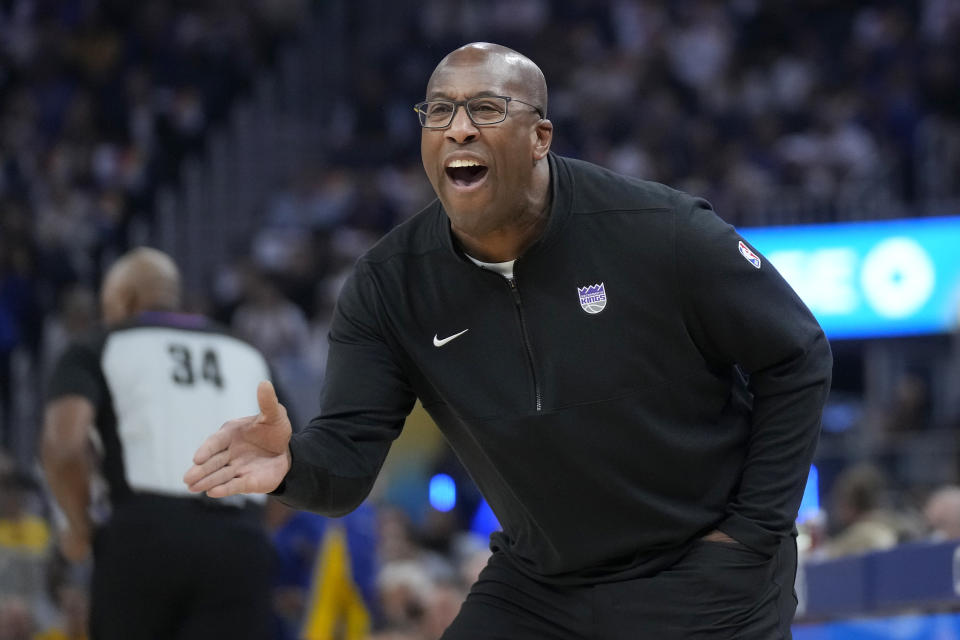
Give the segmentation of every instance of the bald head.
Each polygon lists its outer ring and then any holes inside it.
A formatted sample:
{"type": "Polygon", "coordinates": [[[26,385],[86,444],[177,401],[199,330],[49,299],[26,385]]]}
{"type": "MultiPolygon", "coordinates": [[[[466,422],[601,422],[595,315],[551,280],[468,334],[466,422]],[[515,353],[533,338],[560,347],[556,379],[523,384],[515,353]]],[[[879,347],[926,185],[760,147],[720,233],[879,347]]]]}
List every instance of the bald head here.
{"type": "Polygon", "coordinates": [[[546,118],[548,97],[545,77],[540,69],[532,60],[512,49],[501,45],[483,42],[475,42],[463,46],[453,51],[441,60],[428,81],[427,94],[429,95],[436,79],[445,73],[456,72],[457,67],[485,64],[492,65],[503,82],[518,93],[513,97],[527,101],[539,108],[546,118]]]}
{"type": "Polygon", "coordinates": [[[104,279],[101,294],[101,304],[105,322],[109,325],[114,325],[145,311],[171,311],[179,309],[181,301],[180,277],[178,268],[168,255],[155,249],[142,247],[133,250],[121,257],[110,269],[104,279]]]}
{"type": "Polygon", "coordinates": [[[948,539],[960,539],[960,487],[954,486],[947,486],[936,491],[930,496],[924,508],[924,515],[928,525],[935,535],[948,539]]]}

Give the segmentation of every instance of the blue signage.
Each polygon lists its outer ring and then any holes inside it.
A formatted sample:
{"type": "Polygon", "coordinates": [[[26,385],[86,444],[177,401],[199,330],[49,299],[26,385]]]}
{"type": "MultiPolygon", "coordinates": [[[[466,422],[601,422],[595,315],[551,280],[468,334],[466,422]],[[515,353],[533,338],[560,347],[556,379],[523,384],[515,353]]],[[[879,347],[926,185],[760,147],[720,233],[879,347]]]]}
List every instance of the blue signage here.
{"type": "Polygon", "coordinates": [[[794,640],[902,640],[909,639],[960,640],[960,613],[937,613],[926,615],[914,614],[885,618],[860,619],[808,625],[794,625],[793,630],[794,640]]]}
{"type": "Polygon", "coordinates": [[[960,216],[870,222],[738,229],[740,233],[773,264],[806,303],[831,338],[850,338],[946,332],[960,325],[960,216]]]}
{"type": "Polygon", "coordinates": [[[815,465],[811,465],[798,513],[797,522],[802,523],[811,518],[817,516],[820,512],[819,470],[815,465]]]}

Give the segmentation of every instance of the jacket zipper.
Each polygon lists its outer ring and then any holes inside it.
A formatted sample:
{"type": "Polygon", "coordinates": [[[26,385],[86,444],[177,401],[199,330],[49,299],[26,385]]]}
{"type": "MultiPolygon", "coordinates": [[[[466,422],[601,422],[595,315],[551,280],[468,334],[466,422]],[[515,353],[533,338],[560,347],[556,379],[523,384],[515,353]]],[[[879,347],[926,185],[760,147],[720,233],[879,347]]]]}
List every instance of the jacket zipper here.
{"type": "Polygon", "coordinates": [[[524,345],[528,360],[535,396],[535,408],[537,412],[542,411],[542,406],[541,391],[537,380],[534,363],[533,356],[528,333],[522,309],[521,300],[515,277],[509,279],[509,285],[514,298],[520,322],[524,345]]]}

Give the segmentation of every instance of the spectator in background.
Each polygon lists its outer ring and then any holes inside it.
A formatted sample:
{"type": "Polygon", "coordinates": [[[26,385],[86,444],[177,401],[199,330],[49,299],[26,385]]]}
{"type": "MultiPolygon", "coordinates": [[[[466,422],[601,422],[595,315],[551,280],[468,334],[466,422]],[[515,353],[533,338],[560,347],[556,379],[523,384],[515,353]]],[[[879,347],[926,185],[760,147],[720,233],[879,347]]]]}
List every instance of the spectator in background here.
{"type": "Polygon", "coordinates": [[[455,578],[455,568],[447,556],[440,553],[429,545],[430,540],[424,540],[424,533],[429,534],[429,527],[415,527],[408,515],[400,508],[384,505],[377,511],[378,535],[378,558],[381,565],[396,563],[414,563],[423,570],[430,581],[449,581],[455,578]]]}
{"type": "Polygon", "coordinates": [[[17,351],[26,357],[27,368],[32,371],[38,353],[42,322],[38,303],[33,260],[28,247],[7,242],[0,243],[0,451],[13,452],[17,443],[14,435],[16,419],[14,397],[14,381],[17,377],[14,358],[17,351]]]}
{"type": "Polygon", "coordinates": [[[58,621],[34,640],[86,640],[89,636],[89,617],[90,613],[89,590],[89,564],[75,565],[58,555],[48,568],[48,587],[50,598],[58,606],[58,621]]]}
{"type": "Polygon", "coordinates": [[[891,548],[900,542],[914,536],[915,528],[905,517],[895,511],[891,503],[883,473],[876,467],[866,462],[847,469],[838,477],[831,492],[828,519],[829,527],[834,530],[822,548],[822,554],[832,558],[891,548]]]}
{"type": "MultiPolygon", "coordinates": [[[[47,521],[38,485],[30,475],[12,466],[0,470],[0,569],[0,601],[6,602],[5,615],[11,620],[27,619],[31,628],[42,629],[52,624],[55,618],[53,605],[47,595],[46,572],[52,549],[52,533],[47,521]]],[[[12,628],[18,625],[8,622],[12,628]]]]}
{"type": "Polygon", "coordinates": [[[463,584],[456,580],[435,581],[425,601],[424,613],[421,625],[422,634],[425,640],[439,640],[445,631],[453,622],[459,612],[460,606],[468,595],[470,584],[463,584]]]}
{"type": "Polygon", "coordinates": [[[44,328],[44,336],[42,350],[42,370],[47,377],[56,362],[70,344],[87,336],[96,329],[98,321],[96,298],[95,291],[79,284],[65,290],[61,296],[56,312],[48,316],[44,328]]]}
{"type": "Polygon", "coordinates": [[[385,563],[378,574],[376,584],[379,604],[382,614],[376,638],[390,637],[393,633],[412,640],[438,640],[453,621],[469,589],[469,585],[460,581],[459,576],[431,574],[428,564],[415,560],[396,560],[385,563]]]}
{"type": "Polygon", "coordinates": [[[920,372],[906,371],[896,380],[893,390],[893,396],[889,405],[884,408],[882,426],[887,435],[895,441],[897,436],[907,433],[917,433],[929,428],[931,415],[931,395],[929,382],[920,372]]]}
{"type": "Polygon", "coordinates": [[[21,596],[0,596],[0,640],[34,640],[37,627],[27,602],[21,596]]]}
{"type": "Polygon", "coordinates": [[[12,451],[14,443],[13,390],[13,353],[20,340],[20,331],[19,322],[12,304],[6,301],[8,295],[2,290],[6,289],[5,283],[0,282],[0,453],[12,451]]]}
{"type": "Polygon", "coordinates": [[[142,248],[125,255],[109,269],[100,294],[106,333],[68,348],[52,374],[42,436],[42,460],[48,483],[67,520],[59,541],[65,556],[75,562],[85,559],[93,546],[91,635],[99,640],[127,640],[142,637],[206,640],[217,637],[262,640],[269,630],[270,546],[262,520],[262,496],[242,496],[220,504],[188,494],[179,479],[202,435],[195,425],[252,410],[248,391],[270,375],[267,361],[254,347],[228,335],[204,317],[181,312],[180,274],[170,258],[157,250],[142,248]],[[90,449],[90,428],[95,428],[104,449],[101,471],[109,486],[110,513],[93,513],[90,486],[96,468],[90,449]],[[197,423],[198,411],[207,418],[197,423]]]}
{"type": "Polygon", "coordinates": [[[421,563],[411,560],[399,560],[385,563],[377,574],[376,585],[379,608],[383,616],[381,632],[405,634],[420,640],[419,630],[423,624],[428,601],[431,596],[434,584],[426,569],[421,563]]]}
{"type": "Polygon", "coordinates": [[[246,301],[235,310],[231,322],[231,326],[237,335],[258,347],[271,363],[277,364],[286,359],[302,355],[310,338],[310,328],[303,310],[287,299],[269,277],[257,271],[249,271],[248,276],[246,301]]]}
{"type": "Polygon", "coordinates": [[[311,345],[311,329],[304,310],[284,295],[272,275],[250,268],[246,273],[245,287],[246,295],[232,314],[231,327],[234,334],[256,346],[265,356],[276,376],[279,386],[291,393],[289,410],[296,415],[311,415],[316,412],[315,403],[305,403],[304,398],[315,399],[306,394],[304,387],[316,383],[318,378],[311,369],[308,358],[311,345]]]}
{"type": "Polygon", "coordinates": [[[374,509],[367,504],[342,519],[331,519],[315,514],[294,510],[275,500],[269,500],[267,506],[267,520],[276,554],[274,597],[275,640],[326,640],[334,635],[336,629],[345,629],[343,640],[364,640],[375,614],[375,562],[376,534],[374,509]]]}
{"type": "Polygon", "coordinates": [[[939,488],[930,495],[925,504],[923,511],[925,522],[933,538],[939,540],[953,540],[960,539],[960,487],[952,485],[939,488]]]}
{"type": "Polygon", "coordinates": [[[408,513],[398,508],[385,505],[379,509],[377,514],[378,538],[378,557],[381,564],[393,561],[407,560],[416,557],[419,552],[419,548],[415,540],[414,526],[408,513]]]}

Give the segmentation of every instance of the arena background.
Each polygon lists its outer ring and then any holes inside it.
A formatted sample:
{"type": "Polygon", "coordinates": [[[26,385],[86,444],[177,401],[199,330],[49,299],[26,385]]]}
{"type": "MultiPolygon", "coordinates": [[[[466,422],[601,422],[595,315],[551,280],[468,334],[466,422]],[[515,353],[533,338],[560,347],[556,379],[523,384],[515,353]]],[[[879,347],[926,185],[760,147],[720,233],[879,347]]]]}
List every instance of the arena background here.
{"type": "MultiPolygon", "coordinates": [[[[949,500],[960,471],[960,6],[955,0],[872,1],[428,0],[408,4],[381,0],[234,0],[230,1],[6,0],[0,3],[0,400],[3,490],[0,510],[0,638],[65,637],[84,620],[89,566],[67,567],[55,549],[57,518],[35,461],[43,381],[64,345],[97,326],[97,283],[114,257],[142,243],[171,252],[184,270],[191,309],[211,314],[268,353],[301,423],[314,414],[324,366],[326,326],[339,285],[356,257],[378,237],[433,198],[419,160],[419,128],[411,105],[422,99],[427,77],[442,55],[468,41],[488,40],[514,47],[540,64],[548,81],[555,150],[706,197],[786,274],[830,333],[837,364],[814,476],[799,522],[804,559],[797,638],[960,638],[950,539],[960,535],[960,500],[949,500]],[[945,508],[925,509],[942,488],[945,508]]],[[[424,413],[412,415],[363,511],[335,525],[302,515],[306,536],[290,553],[289,514],[272,511],[270,522],[286,572],[277,579],[277,637],[437,638],[484,557],[484,535],[497,525],[424,413]],[[337,553],[351,555],[352,605],[335,606],[319,585],[337,553]]]]}

